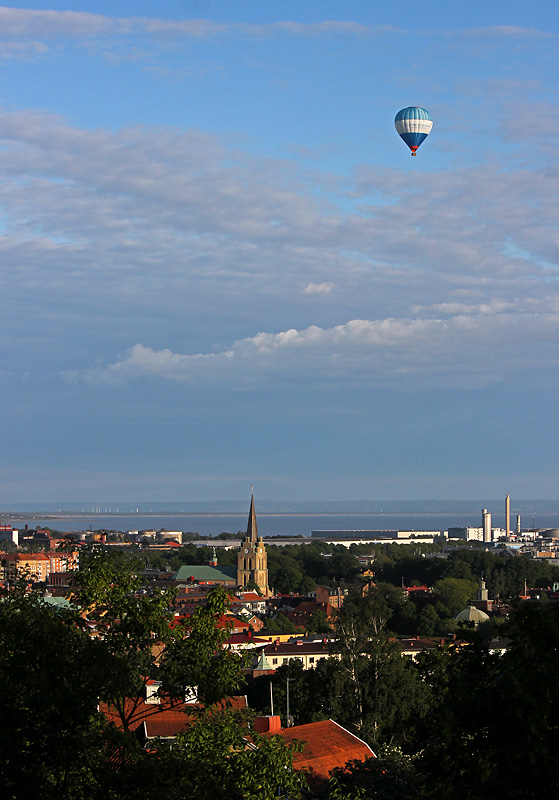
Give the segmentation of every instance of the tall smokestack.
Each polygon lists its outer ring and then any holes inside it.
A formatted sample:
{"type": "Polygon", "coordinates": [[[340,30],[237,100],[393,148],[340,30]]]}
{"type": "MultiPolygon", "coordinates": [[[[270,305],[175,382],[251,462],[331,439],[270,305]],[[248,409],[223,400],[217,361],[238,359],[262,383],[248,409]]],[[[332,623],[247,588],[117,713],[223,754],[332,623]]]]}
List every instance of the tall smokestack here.
{"type": "Polygon", "coordinates": [[[505,500],[505,527],[506,537],[510,537],[510,497],[507,493],[505,500]]]}
{"type": "Polygon", "coordinates": [[[492,540],[491,514],[485,507],[482,511],[482,519],[483,535],[483,539],[484,543],[490,543],[492,540]]]}
{"type": "Polygon", "coordinates": [[[518,513],[516,516],[516,533],[519,534],[521,533],[521,517],[518,513]]]}

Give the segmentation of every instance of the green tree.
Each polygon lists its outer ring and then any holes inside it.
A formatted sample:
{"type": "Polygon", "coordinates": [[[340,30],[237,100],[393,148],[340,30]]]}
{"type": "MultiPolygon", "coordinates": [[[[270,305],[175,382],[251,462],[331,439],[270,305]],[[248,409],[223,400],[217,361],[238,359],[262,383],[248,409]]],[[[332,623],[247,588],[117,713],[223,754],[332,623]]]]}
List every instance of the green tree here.
{"type": "Polygon", "coordinates": [[[207,607],[196,612],[185,629],[169,626],[169,612],[162,602],[164,595],[138,595],[137,577],[121,559],[93,552],[81,565],[83,572],[76,583],[74,599],[81,598],[87,624],[75,608],[55,613],[37,594],[27,594],[23,584],[4,596],[0,604],[0,682],[11,689],[0,695],[0,775],[1,795],[9,800],[106,800],[179,800],[193,797],[272,798],[281,786],[288,795],[300,784],[291,769],[290,751],[281,740],[247,738],[247,728],[226,709],[222,714],[215,706],[201,716],[170,749],[167,743],[153,744],[153,751],[143,753],[135,736],[125,730],[130,719],[123,693],[136,692],[145,680],[145,669],[155,668],[151,645],[164,640],[168,645],[158,677],[170,691],[182,696],[185,685],[198,685],[200,698],[209,704],[238,687],[243,660],[222,646],[229,632],[222,618],[228,595],[221,589],[210,595],[207,607]],[[99,698],[123,709],[122,730],[106,722],[98,711],[99,698]],[[102,634],[90,638],[89,629],[93,620],[102,634]],[[139,647],[147,642],[146,653],[139,653],[139,647]]]}
{"type": "Polygon", "coordinates": [[[336,627],[337,644],[341,654],[339,665],[340,675],[340,688],[344,698],[340,721],[356,730],[368,741],[374,744],[385,741],[396,734],[401,742],[409,740],[415,720],[425,712],[426,691],[412,664],[402,657],[400,648],[389,636],[385,628],[392,614],[387,598],[382,591],[375,591],[362,598],[351,596],[346,601],[339,615],[336,627]]]}
{"type": "Polygon", "coordinates": [[[174,697],[182,697],[186,686],[197,686],[198,700],[206,705],[218,702],[223,698],[236,692],[244,681],[242,670],[247,664],[249,653],[242,654],[233,650],[226,644],[231,632],[232,623],[228,623],[224,615],[230,600],[227,590],[222,587],[217,587],[209,593],[205,604],[196,608],[192,616],[180,627],[175,629],[173,638],[168,642],[161,658],[161,665],[159,675],[164,690],[174,697]]]}
{"type": "Polygon", "coordinates": [[[74,575],[71,595],[73,602],[81,608],[83,614],[101,637],[106,651],[112,660],[111,672],[102,697],[115,709],[120,716],[122,727],[126,731],[145,693],[147,680],[155,678],[157,651],[169,645],[180,634],[170,626],[172,615],[170,609],[175,591],[149,586],[143,581],[137,570],[138,564],[112,551],[108,552],[102,548],[95,547],[80,554],[79,570],[74,575]]]}
{"type": "Polygon", "coordinates": [[[438,631],[438,627],[440,619],[432,604],[427,604],[422,610],[419,615],[418,624],[418,630],[419,634],[428,636],[433,635],[438,631]]]}
{"type": "Polygon", "coordinates": [[[247,583],[246,587],[247,591],[253,591],[259,594],[260,595],[262,595],[262,592],[255,580],[252,577],[247,583]]]}
{"type": "Polygon", "coordinates": [[[447,608],[450,615],[454,616],[466,607],[473,598],[475,598],[476,590],[475,584],[471,580],[450,577],[439,580],[435,583],[433,587],[434,592],[440,600],[447,608]]]}
{"type": "Polygon", "coordinates": [[[408,599],[405,592],[400,588],[384,582],[378,582],[376,588],[376,593],[381,595],[390,610],[389,626],[391,630],[401,635],[414,635],[417,625],[417,613],[415,605],[408,599]]]}
{"type": "Polygon", "coordinates": [[[360,730],[362,737],[374,747],[392,742],[397,742],[406,749],[413,748],[418,726],[429,709],[429,690],[421,680],[417,670],[412,661],[402,656],[401,650],[397,643],[382,632],[372,639],[368,648],[368,663],[363,675],[363,722],[360,730]]]}
{"type": "Polygon", "coordinates": [[[267,629],[269,632],[290,633],[296,633],[296,628],[293,622],[286,617],[283,613],[279,612],[275,616],[268,619],[267,622],[267,629]]]}
{"type": "MultiPolygon", "coordinates": [[[[301,660],[293,659],[278,668],[273,677],[274,712],[280,716],[284,726],[288,726],[287,713],[287,695],[289,682],[289,713],[296,725],[304,724],[313,720],[314,704],[313,689],[311,675],[312,670],[304,670],[301,660]]],[[[265,696],[265,702],[269,701],[270,696],[269,690],[265,696]]],[[[263,680],[262,685],[266,688],[267,681],[263,680]]]]}
{"type": "Polygon", "coordinates": [[[13,542],[8,540],[0,541],[0,552],[9,553],[13,553],[18,552],[18,546],[13,542]]]}
{"type": "Polygon", "coordinates": [[[432,684],[433,700],[422,738],[424,746],[420,764],[428,779],[429,797],[435,798],[488,800],[497,796],[521,800],[559,795],[559,782],[555,762],[555,754],[559,745],[559,723],[556,711],[559,706],[559,691],[555,678],[559,645],[559,607],[552,603],[524,603],[511,617],[504,633],[512,639],[511,647],[502,656],[491,654],[485,642],[475,634],[469,645],[453,649],[442,655],[445,669],[435,663],[431,675],[424,673],[425,680],[432,684]],[[522,757],[518,758],[518,749],[510,745],[515,731],[522,731],[522,757]],[[442,674],[444,681],[443,689],[436,688],[442,674]]]}
{"type": "Polygon", "coordinates": [[[269,575],[270,585],[273,585],[276,591],[283,593],[297,593],[304,577],[303,572],[296,563],[291,563],[287,562],[279,564],[274,564],[269,562],[269,575]]]}
{"type": "Polygon", "coordinates": [[[333,579],[342,580],[349,582],[355,581],[361,572],[361,566],[356,555],[352,554],[345,546],[340,546],[339,550],[333,554],[331,558],[327,560],[327,575],[333,579]]]}
{"type": "MultiPolygon", "coordinates": [[[[170,773],[173,777],[173,796],[180,800],[194,797],[200,800],[275,800],[278,796],[299,797],[302,785],[301,779],[292,768],[293,749],[285,744],[281,738],[276,736],[260,736],[249,730],[233,712],[227,711],[218,715],[207,713],[180,735],[173,750],[170,773]]],[[[160,795],[154,792],[154,799],[160,795]]]]}
{"type": "Polygon", "coordinates": [[[376,758],[372,757],[364,761],[350,761],[345,767],[335,769],[328,783],[322,787],[318,794],[319,800],[377,800],[415,800],[420,796],[423,783],[423,779],[416,767],[416,759],[406,754],[398,746],[393,745],[380,748],[376,758]]]}
{"type": "Polygon", "coordinates": [[[324,610],[318,607],[312,614],[305,626],[307,631],[313,633],[330,633],[331,629],[331,626],[324,610]]]}
{"type": "Polygon", "coordinates": [[[103,771],[102,754],[102,729],[97,713],[98,697],[111,666],[102,642],[90,639],[80,626],[78,616],[72,611],[53,611],[37,593],[28,594],[21,584],[3,596],[0,602],[0,680],[3,690],[0,694],[0,782],[2,797],[8,800],[53,799],[66,798],[79,800],[96,797],[97,785],[92,773],[103,771]]]}

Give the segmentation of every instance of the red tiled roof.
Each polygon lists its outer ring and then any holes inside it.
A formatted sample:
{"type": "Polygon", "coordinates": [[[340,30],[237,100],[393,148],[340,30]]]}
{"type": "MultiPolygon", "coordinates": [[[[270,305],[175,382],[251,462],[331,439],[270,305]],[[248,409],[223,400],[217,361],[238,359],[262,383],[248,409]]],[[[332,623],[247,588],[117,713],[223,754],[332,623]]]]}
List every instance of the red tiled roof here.
{"type": "Polygon", "coordinates": [[[250,631],[250,627],[249,623],[231,615],[223,615],[216,623],[216,628],[222,628],[229,627],[231,635],[250,631]]]}
{"type": "Polygon", "coordinates": [[[252,635],[251,630],[247,632],[243,631],[241,632],[232,634],[227,641],[228,644],[232,644],[253,643],[255,642],[252,635]]]}
{"type": "Polygon", "coordinates": [[[305,599],[305,595],[281,593],[275,593],[277,594],[273,596],[279,599],[283,598],[298,599],[302,600],[305,599]]]}
{"type": "Polygon", "coordinates": [[[146,738],[163,737],[174,737],[179,733],[184,732],[191,723],[193,719],[192,715],[187,714],[182,708],[166,709],[157,706],[161,712],[146,716],[142,723],[146,738]]]}
{"type": "MultiPolygon", "coordinates": [[[[134,732],[143,727],[148,738],[159,736],[175,736],[186,729],[193,719],[192,715],[187,712],[201,707],[196,704],[187,704],[183,702],[162,697],[160,703],[146,703],[144,699],[136,700],[129,698],[125,698],[125,711],[129,719],[129,729],[134,732]]],[[[114,708],[106,703],[100,703],[99,708],[108,721],[121,728],[121,718],[114,708]]],[[[232,708],[240,710],[246,708],[246,696],[235,696],[223,701],[223,707],[227,702],[232,708]]],[[[215,706],[219,709],[221,703],[215,706]]],[[[154,682],[148,680],[148,684],[154,682]]]]}
{"type": "Polygon", "coordinates": [[[363,741],[332,720],[326,720],[288,728],[275,733],[283,738],[285,742],[289,744],[295,740],[304,741],[305,745],[302,752],[294,753],[293,760],[294,769],[305,773],[308,781],[311,786],[328,779],[332,770],[338,767],[344,767],[349,760],[359,760],[363,761],[371,757],[376,757],[371,748],[363,741]]]}
{"type": "Polygon", "coordinates": [[[13,554],[7,554],[2,556],[3,560],[10,561],[49,561],[49,558],[43,553],[38,554],[36,553],[17,553],[13,554]]]}

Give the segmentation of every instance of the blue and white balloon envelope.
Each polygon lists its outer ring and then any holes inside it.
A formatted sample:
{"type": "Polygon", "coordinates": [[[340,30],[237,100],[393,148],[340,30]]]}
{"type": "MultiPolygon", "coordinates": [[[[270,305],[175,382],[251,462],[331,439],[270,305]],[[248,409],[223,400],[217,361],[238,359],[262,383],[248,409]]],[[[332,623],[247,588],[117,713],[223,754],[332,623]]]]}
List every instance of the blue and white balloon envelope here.
{"type": "Polygon", "coordinates": [[[416,151],[431,131],[433,124],[432,119],[429,113],[426,109],[414,106],[410,106],[403,109],[398,112],[395,118],[395,125],[397,132],[410,149],[412,157],[417,155],[416,151]]]}

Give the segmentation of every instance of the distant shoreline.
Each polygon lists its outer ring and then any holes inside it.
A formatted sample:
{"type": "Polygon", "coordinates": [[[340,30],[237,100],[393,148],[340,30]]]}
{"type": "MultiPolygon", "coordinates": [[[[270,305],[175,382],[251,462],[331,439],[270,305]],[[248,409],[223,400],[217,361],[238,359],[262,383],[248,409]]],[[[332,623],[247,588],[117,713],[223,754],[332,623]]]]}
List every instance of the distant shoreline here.
{"type": "MultiPolygon", "coordinates": [[[[87,519],[94,518],[98,519],[120,517],[136,517],[140,518],[153,517],[170,517],[174,518],[191,517],[209,517],[214,518],[247,517],[247,512],[177,512],[92,512],[88,513],[60,512],[56,513],[48,512],[8,512],[0,513],[0,519],[48,519],[52,520],[61,519],[87,519]]],[[[269,517],[336,517],[375,516],[392,517],[396,516],[405,517],[433,517],[467,513],[460,511],[450,511],[428,512],[391,511],[387,512],[308,512],[258,512],[258,518],[269,517]]]]}
{"type": "MultiPolygon", "coordinates": [[[[246,518],[246,512],[175,512],[107,512],[76,513],[72,512],[8,512],[0,513],[0,521],[9,522],[42,520],[43,521],[97,520],[112,519],[159,519],[163,518],[174,519],[196,518],[217,519],[246,518]]],[[[432,512],[422,511],[417,512],[405,511],[369,512],[325,512],[321,511],[313,512],[258,512],[258,519],[279,518],[338,518],[342,517],[353,518],[373,517],[390,519],[395,517],[404,518],[440,518],[452,516],[462,516],[476,512],[452,511],[445,510],[432,512]]],[[[554,510],[524,510],[524,516],[559,513],[554,510]]]]}

